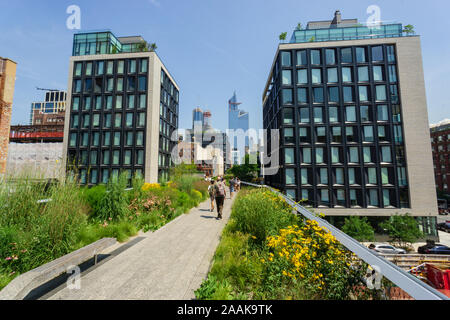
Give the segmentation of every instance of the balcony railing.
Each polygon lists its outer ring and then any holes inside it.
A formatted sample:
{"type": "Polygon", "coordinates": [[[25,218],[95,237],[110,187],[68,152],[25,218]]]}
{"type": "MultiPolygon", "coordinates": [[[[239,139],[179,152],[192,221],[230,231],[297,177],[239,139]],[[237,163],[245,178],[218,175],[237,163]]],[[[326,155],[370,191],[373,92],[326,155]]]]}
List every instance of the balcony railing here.
{"type": "Polygon", "coordinates": [[[344,246],[351,251],[375,270],[376,270],[416,300],[450,300],[448,297],[412,275],[406,272],[396,265],[380,256],[376,254],[371,250],[367,248],[358,241],[349,236],[332,225],[325,220],[318,217],[292,200],[271,187],[243,182],[241,184],[259,188],[266,188],[283,197],[288,204],[296,210],[297,214],[300,214],[309,220],[316,221],[320,227],[328,229],[335,238],[344,246]]]}

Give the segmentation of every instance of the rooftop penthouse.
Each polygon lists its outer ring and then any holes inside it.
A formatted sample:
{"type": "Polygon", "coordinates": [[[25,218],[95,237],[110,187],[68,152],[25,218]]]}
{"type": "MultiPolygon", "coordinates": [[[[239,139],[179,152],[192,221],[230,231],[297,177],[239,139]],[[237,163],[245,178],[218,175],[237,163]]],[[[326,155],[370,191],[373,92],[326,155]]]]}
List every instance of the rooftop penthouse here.
{"type": "Polygon", "coordinates": [[[105,31],[101,32],[78,33],[74,35],[73,56],[95,55],[102,54],[108,54],[127,53],[151,51],[146,41],[140,36],[116,37],[111,31],[105,31]]]}
{"type": "Polygon", "coordinates": [[[401,37],[403,36],[403,28],[402,23],[384,24],[373,26],[369,26],[358,23],[358,19],[341,19],[341,13],[336,11],[334,19],[327,21],[323,21],[309,22],[306,29],[296,29],[293,33],[290,43],[322,42],[327,41],[353,40],[382,38],[401,37]]]}

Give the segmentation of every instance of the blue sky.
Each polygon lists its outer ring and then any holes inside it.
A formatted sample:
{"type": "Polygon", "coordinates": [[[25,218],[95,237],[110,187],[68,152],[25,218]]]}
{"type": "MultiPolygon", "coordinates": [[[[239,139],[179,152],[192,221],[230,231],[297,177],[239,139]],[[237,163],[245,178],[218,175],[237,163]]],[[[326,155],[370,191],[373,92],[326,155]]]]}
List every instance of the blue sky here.
{"type": "Polygon", "coordinates": [[[450,106],[447,98],[449,86],[450,62],[450,37],[446,31],[450,29],[450,21],[446,15],[450,12],[450,2],[433,0],[423,1],[403,0],[371,1],[359,0],[330,0],[310,1],[288,0],[130,0],[126,1],[86,0],[38,0],[0,0],[0,56],[11,58],[18,63],[18,69],[13,110],[12,124],[28,123],[31,102],[41,100],[44,92],[36,91],[34,87],[67,89],[68,64],[72,48],[73,31],[66,28],[67,6],[74,4],[81,8],[82,31],[109,29],[118,36],[141,35],[149,42],[156,42],[158,46],[157,52],[181,88],[180,105],[180,128],[190,127],[192,123],[192,110],[197,106],[210,109],[213,114],[213,126],[224,130],[227,126],[227,102],[235,89],[244,109],[250,112],[250,127],[260,128],[262,124],[262,94],[278,42],[280,32],[288,31],[288,40],[298,21],[305,25],[309,21],[330,19],[336,10],[340,8],[343,18],[357,18],[364,23],[368,17],[367,7],[374,4],[381,8],[381,20],[386,21],[395,21],[414,25],[417,34],[421,35],[430,123],[437,122],[444,118],[450,118],[450,106]]]}

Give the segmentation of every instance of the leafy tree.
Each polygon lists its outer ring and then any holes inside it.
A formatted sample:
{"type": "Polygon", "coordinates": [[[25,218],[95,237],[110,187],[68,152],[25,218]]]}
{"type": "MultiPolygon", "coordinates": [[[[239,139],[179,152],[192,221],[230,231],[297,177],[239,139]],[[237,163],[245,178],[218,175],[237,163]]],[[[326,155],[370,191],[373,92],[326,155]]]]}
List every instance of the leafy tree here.
{"type": "Polygon", "coordinates": [[[245,159],[243,164],[241,165],[235,165],[227,172],[237,177],[242,181],[250,182],[255,178],[257,178],[260,170],[260,168],[259,164],[249,164],[253,162],[250,161],[250,155],[246,155],[244,159],[245,159]]]}
{"type": "Polygon", "coordinates": [[[157,48],[157,47],[156,43],[149,43],[145,41],[141,41],[138,45],[137,43],[137,49],[142,52],[155,52],[157,48]]]}
{"type": "Polygon", "coordinates": [[[156,43],[151,43],[149,47],[149,51],[151,52],[155,52],[156,51],[158,47],[157,47],[156,43]]]}
{"type": "Polygon", "coordinates": [[[368,221],[369,220],[365,217],[349,216],[351,217],[345,218],[345,222],[341,230],[348,235],[359,241],[374,241],[374,230],[368,221]]]}
{"type": "Polygon", "coordinates": [[[411,217],[411,216],[407,214],[405,215],[396,215],[392,216],[386,221],[380,224],[381,227],[387,231],[391,239],[390,242],[395,243],[402,247],[406,247],[410,244],[416,241],[425,235],[420,231],[418,223],[415,218],[411,217]]]}
{"type": "Polygon", "coordinates": [[[284,33],[281,33],[279,37],[280,41],[285,41],[287,36],[287,32],[282,32],[284,33]]]}
{"type": "Polygon", "coordinates": [[[405,26],[403,30],[403,32],[409,35],[410,34],[415,34],[414,27],[413,25],[409,24],[405,26]]]}
{"type": "Polygon", "coordinates": [[[296,28],[297,32],[299,30],[302,30],[302,24],[300,23],[299,22],[296,28]]]}
{"type": "Polygon", "coordinates": [[[175,166],[170,169],[170,176],[173,181],[177,181],[178,180],[184,175],[189,175],[201,173],[198,170],[196,165],[192,163],[190,164],[185,163],[181,163],[181,164],[175,166]]]}
{"type": "Polygon", "coordinates": [[[315,42],[315,37],[314,36],[310,38],[309,42],[315,42]]]}

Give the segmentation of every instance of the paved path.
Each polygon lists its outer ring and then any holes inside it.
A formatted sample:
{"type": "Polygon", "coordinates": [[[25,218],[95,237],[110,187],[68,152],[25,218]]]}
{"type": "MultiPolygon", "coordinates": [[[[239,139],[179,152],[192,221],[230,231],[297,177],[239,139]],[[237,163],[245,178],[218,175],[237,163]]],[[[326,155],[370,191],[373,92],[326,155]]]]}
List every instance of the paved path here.
{"type": "Polygon", "coordinates": [[[144,234],[145,239],[88,273],[81,278],[81,290],[70,290],[66,287],[48,299],[55,300],[189,300],[195,298],[194,291],[199,288],[202,282],[206,277],[223,229],[229,219],[232,201],[226,198],[224,209],[223,221],[216,220],[217,212],[211,213],[209,200],[203,203],[197,208],[192,209],[190,213],[179,217],[156,232],[144,234]]]}

